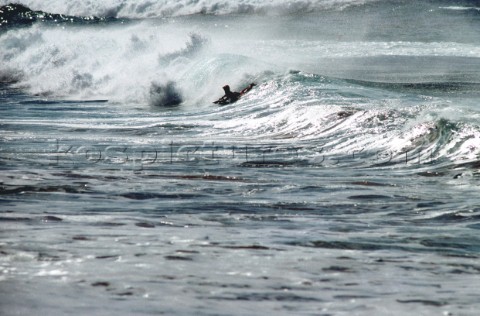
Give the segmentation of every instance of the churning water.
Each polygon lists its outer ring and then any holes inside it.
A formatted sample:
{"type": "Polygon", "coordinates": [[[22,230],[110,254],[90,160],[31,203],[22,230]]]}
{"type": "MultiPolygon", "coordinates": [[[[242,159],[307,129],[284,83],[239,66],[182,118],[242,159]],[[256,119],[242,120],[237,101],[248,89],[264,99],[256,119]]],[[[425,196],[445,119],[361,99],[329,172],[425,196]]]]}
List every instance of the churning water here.
{"type": "Polygon", "coordinates": [[[231,315],[235,314],[388,315],[477,315],[480,306],[478,302],[480,279],[480,200],[479,196],[480,113],[478,105],[480,86],[480,8],[477,1],[366,1],[333,0],[259,1],[72,1],[21,1],[16,6],[0,0],[0,20],[0,314],[5,315],[125,315],[160,314],[231,315]],[[239,91],[253,81],[258,85],[234,104],[219,107],[211,102],[222,96],[225,83],[239,91]]]}

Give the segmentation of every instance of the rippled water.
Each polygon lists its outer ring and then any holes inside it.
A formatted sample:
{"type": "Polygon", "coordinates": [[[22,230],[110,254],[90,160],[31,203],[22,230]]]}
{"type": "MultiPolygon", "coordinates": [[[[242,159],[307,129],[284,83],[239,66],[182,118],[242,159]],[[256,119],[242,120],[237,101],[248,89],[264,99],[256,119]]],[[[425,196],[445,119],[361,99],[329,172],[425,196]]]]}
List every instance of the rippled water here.
{"type": "MultiPolygon", "coordinates": [[[[348,1],[321,2],[297,1],[295,10],[275,2],[276,16],[263,15],[264,6],[252,0],[243,9],[230,3],[220,9],[210,0],[206,10],[217,15],[180,16],[197,5],[172,11],[168,0],[169,18],[145,4],[145,11],[116,7],[116,1],[106,2],[117,15],[105,19],[54,21],[57,16],[0,30],[0,118],[0,315],[64,314],[115,315],[149,314],[242,315],[246,314],[379,315],[474,315],[478,312],[480,201],[478,197],[480,134],[478,104],[480,70],[478,38],[470,32],[459,31],[478,24],[478,10],[468,1],[455,8],[433,0],[422,3],[373,2],[351,7],[348,1]],[[210,103],[221,95],[221,86],[227,81],[236,91],[254,80],[258,85],[235,104],[219,107],[210,103]],[[436,31],[413,33],[408,24],[377,29],[369,24],[383,20],[380,15],[387,12],[392,23],[406,20],[436,31]],[[416,10],[432,14],[420,21],[416,10]],[[239,29],[237,38],[230,38],[230,28],[239,29]],[[177,106],[166,106],[166,101],[181,99],[177,106]],[[348,20],[358,26],[350,35],[348,20]],[[440,26],[442,19],[449,19],[451,27],[440,26]]],[[[101,6],[74,7],[52,1],[32,10],[66,9],[67,20],[87,9],[97,17],[106,11],[101,6]]]]}

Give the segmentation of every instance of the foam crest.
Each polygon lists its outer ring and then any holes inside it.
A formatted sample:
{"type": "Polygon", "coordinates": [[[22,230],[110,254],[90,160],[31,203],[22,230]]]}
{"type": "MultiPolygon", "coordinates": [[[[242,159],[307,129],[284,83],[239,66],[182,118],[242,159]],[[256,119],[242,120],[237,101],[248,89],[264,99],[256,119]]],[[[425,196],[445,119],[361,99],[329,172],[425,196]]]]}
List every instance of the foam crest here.
{"type": "Polygon", "coordinates": [[[436,114],[449,109],[435,98],[429,99],[411,96],[407,99],[402,98],[402,93],[382,91],[381,97],[375,95],[376,91],[361,84],[352,84],[347,89],[345,81],[301,72],[290,72],[281,76],[266,76],[261,84],[251,93],[234,105],[224,107],[220,110],[225,119],[220,121],[215,121],[215,129],[210,130],[211,136],[219,136],[227,134],[232,137],[246,138],[262,142],[287,142],[292,145],[298,142],[307,142],[314,145],[311,152],[305,151],[305,156],[315,159],[317,153],[321,156],[338,157],[362,153],[372,163],[382,162],[381,152],[386,158],[384,162],[391,160],[403,161],[406,153],[408,157],[428,161],[435,159],[448,159],[452,161],[473,160],[480,149],[478,145],[479,131],[477,126],[464,123],[465,117],[459,116],[447,120],[436,114]]]}
{"type": "Polygon", "coordinates": [[[100,29],[94,28],[65,29],[59,28],[46,28],[38,25],[28,28],[9,31],[0,37],[0,44],[3,48],[0,52],[0,76],[4,82],[18,80],[17,85],[36,95],[89,99],[108,99],[112,101],[139,103],[147,104],[150,100],[150,89],[153,81],[158,87],[170,81],[176,81],[188,67],[193,59],[202,49],[205,44],[200,35],[180,33],[170,30],[161,33],[157,28],[147,27],[141,23],[121,28],[115,26],[100,29]]]}

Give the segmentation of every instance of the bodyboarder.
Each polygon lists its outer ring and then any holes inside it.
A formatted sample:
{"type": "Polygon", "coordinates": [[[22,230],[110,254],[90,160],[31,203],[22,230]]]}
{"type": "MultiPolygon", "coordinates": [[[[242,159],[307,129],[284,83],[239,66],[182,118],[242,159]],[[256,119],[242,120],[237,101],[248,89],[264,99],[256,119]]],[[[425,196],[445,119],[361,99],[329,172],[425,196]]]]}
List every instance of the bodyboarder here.
{"type": "Polygon", "coordinates": [[[251,83],[250,85],[239,92],[232,92],[229,85],[222,86],[225,93],[226,94],[216,101],[212,102],[216,104],[224,105],[236,102],[243,95],[252,89],[252,88],[257,85],[255,83],[251,83]]]}

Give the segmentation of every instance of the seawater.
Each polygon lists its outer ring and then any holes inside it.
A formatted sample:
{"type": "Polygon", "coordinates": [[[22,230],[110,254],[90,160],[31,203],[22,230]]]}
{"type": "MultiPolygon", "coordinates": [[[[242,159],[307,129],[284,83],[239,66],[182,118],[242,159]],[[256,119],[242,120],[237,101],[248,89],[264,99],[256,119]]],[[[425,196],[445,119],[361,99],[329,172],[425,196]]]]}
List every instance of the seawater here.
{"type": "Polygon", "coordinates": [[[480,8],[476,1],[247,1],[108,1],[96,2],[23,0],[20,7],[0,0],[0,169],[0,315],[67,315],[130,315],[157,314],[234,315],[275,313],[285,315],[477,315],[480,279],[480,203],[479,194],[480,114],[478,107],[480,80],[480,8]],[[224,83],[238,91],[253,81],[258,85],[235,104],[219,107],[211,102],[221,97],[224,83]]]}

